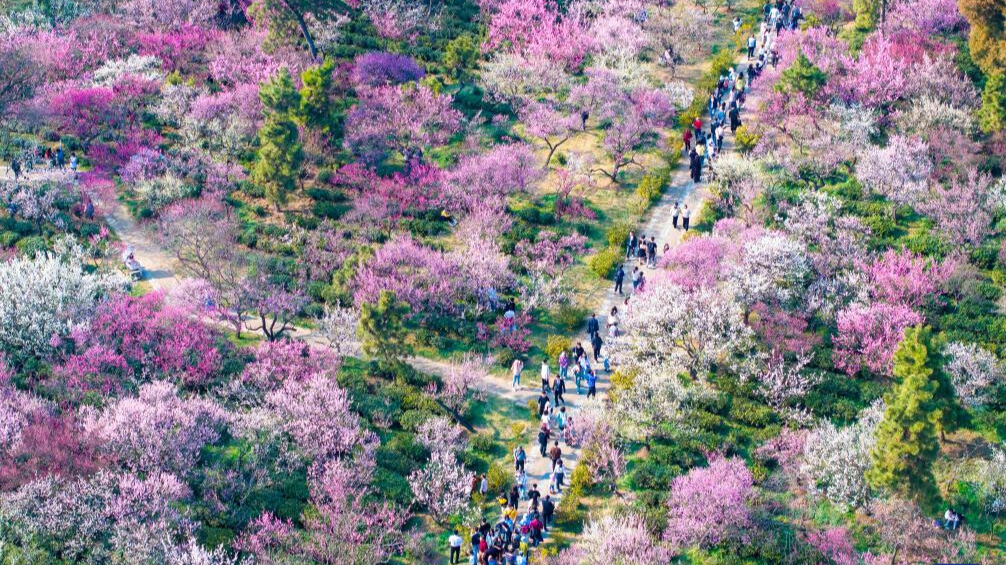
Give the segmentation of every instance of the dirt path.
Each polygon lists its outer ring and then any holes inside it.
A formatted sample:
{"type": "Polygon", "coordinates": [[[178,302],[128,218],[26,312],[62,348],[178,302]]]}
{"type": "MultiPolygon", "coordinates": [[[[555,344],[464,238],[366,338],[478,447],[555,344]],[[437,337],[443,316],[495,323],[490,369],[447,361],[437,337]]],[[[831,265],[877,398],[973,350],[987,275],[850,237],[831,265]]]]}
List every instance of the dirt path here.
{"type": "Polygon", "coordinates": [[[107,211],[104,220],[126,246],[132,248],[136,259],[143,267],[144,271],[143,280],[149,283],[154,290],[166,291],[177,286],[181,280],[177,273],[176,262],[171,254],[155,242],[148,231],[134,220],[126,208],[119,202],[104,202],[104,209],[107,211]]]}

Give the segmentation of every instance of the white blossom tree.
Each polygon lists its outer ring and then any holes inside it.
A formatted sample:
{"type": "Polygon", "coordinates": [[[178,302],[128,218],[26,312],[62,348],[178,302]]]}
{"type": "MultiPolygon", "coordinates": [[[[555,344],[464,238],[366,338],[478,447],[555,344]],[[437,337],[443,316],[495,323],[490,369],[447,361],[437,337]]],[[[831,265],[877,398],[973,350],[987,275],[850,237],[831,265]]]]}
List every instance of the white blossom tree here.
{"type": "Polygon", "coordinates": [[[436,519],[445,520],[454,514],[459,513],[468,507],[470,500],[470,488],[474,474],[466,469],[449,450],[433,450],[430,460],[424,467],[413,472],[408,479],[416,500],[427,507],[436,519]]]}
{"type": "Polygon", "coordinates": [[[53,350],[52,339],[68,335],[71,330],[86,322],[98,299],[110,290],[122,288],[125,280],[120,276],[109,274],[90,274],[83,271],[81,260],[77,257],[60,258],[53,254],[43,253],[33,258],[21,256],[0,264],[0,330],[0,347],[29,356],[41,356],[53,350]]]}
{"type": "Polygon", "coordinates": [[[993,400],[996,387],[1002,386],[1006,381],[1006,372],[1003,365],[995,355],[975,344],[967,344],[959,342],[950,342],[945,347],[946,363],[944,368],[950,375],[958,396],[965,405],[974,408],[981,408],[993,400]]]}
{"type": "Polygon", "coordinates": [[[739,302],[746,308],[760,302],[781,305],[791,305],[801,300],[807,285],[811,269],[805,246],[800,242],[792,239],[780,233],[770,233],[745,243],[742,257],[728,275],[728,284],[739,302]]]}
{"type": "Polygon", "coordinates": [[[883,417],[884,409],[883,402],[878,401],[862,413],[859,421],[852,425],[840,428],[828,421],[810,432],[804,445],[803,462],[800,468],[801,474],[808,480],[811,493],[821,496],[842,507],[860,507],[869,501],[869,487],[865,474],[872,464],[870,454],[875,444],[875,431],[883,417]]]}
{"type": "Polygon", "coordinates": [[[635,297],[632,310],[625,323],[627,339],[621,340],[619,358],[632,358],[642,365],[661,366],[668,362],[675,362],[685,367],[693,378],[710,368],[713,363],[733,363],[736,355],[750,348],[753,342],[753,331],[743,322],[743,308],[731,294],[715,288],[700,288],[690,291],[668,281],[656,280],[648,284],[647,290],[635,297]]]}

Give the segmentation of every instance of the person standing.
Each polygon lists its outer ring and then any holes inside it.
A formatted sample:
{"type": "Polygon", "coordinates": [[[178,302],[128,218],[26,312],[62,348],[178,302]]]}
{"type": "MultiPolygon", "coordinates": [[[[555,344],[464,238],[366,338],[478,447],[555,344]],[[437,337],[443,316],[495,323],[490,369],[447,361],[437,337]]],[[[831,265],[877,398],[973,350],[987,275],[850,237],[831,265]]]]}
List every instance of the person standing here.
{"type": "Polygon", "coordinates": [[[731,133],[735,134],[737,129],[741,124],[739,113],[739,108],[735,105],[730,108],[728,113],[728,117],[730,126],[731,133]]]}
{"type": "Polygon", "coordinates": [[[591,344],[593,349],[593,357],[595,363],[599,362],[600,352],[603,342],[598,333],[595,333],[592,338],[591,344]]]}
{"type": "Polygon", "coordinates": [[[549,400],[547,394],[547,389],[543,389],[538,398],[538,418],[541,418],[548,413],[549,404],[549,400]]]}
{"type": "Polygon", "coordinates": [[[489,489],[489,485],[488,480],[486,474],[482,474],[480,484],[479,491],[483,498],[487,495],[489,489]]]}
{"type": "Polygon", "coordinates": [[[655,241],[655,237],[651,236],[649,241],[646,243],[647,247],[648,263],[651,268],[656,267],[656,251],[657,245],[655,241]]]}
{"type": "Polygon", "coordinates": [[[523,363],[519,358],[514,360],[511,367],[512,375],[512,389],[515,390],[521,388],[521,384],[520,380],[523,367],[523,363]]]}
{"type": "Polygon", "coordinates": [[[632,286],[634,293],[638,288],[641,275],[641,271],[636,267],[634,265],[632,275],[632,286]]]}
{"type": "Polygon", "coordinates": [[[462,537],[458,535],[457,530],[453,530],[448,540],[450,549],[450,562],[452,565],[460,563],[460,552],[463,541],[462,537]]]}
{"type": "Polygon", "coordinates": [[[588,334],[592,341],[599,332],[599,323],[596,317],[596,314],[592,314],[590,319],[588,321],[588,327],[587,325],[588,334]]]}
{"type": "Polygon", "coordinates": [[[687,205],[685,205],[683,211],[683,227],[685,231],[688,231],[690,226],[690,211],[687,205]]]}
{"type": "Polygon", "coordinates": [[[562,494],[562,487],[564,483],[565,475],[565,468],[562,460],[561,459],[557,461],[555,468],[553,472],[556,478],[557,492],[562,494]]]}
{"type": "Polygon", "coordinates": [[[557,439],[554,443],[553,447],[549,450],[548,455],[552,463],[552,467],[554,471],[556,462],[561,458],[562,452],[557,439]]]}
{"type": "Polygon", "coordinates": [[[747,56],[748,60],[753,59],[757,42],[755,37],[752,33],[749,37],[747,41],[747,56]]]}
{"type": "Polygon", "coordinates": [[[596,397],[596,375],[592,369],[587,375],[587,383],[588,387],[587,398],[596,397]]]}
{"type": "Polygon", "coordinates": [[[558,364],[560,373],[559,374],[560,380],[564,380],[568,377],[569,358],[565,350],[560,353],[558,364]]]}
{"type": "Polygon", "coordinates": [[[672,224],[674,229],[678,229],[678,224],[680,212],[679,202],[675,202],[674,205],[672,219],[672,224]]]}
{"type": "Polygon", "coordinates": [[[635,253],[638,242],[637,238],[633,231],[630,231],[627,240],[627,245],[626,258],[630,259],[635,253]]]}
{"type": "Polygon", "coordinates": [[[625,271],[623,265],[619,265],[616,271],[614,279],[615,281],[615,292],[621,295],[623,294],[623,283],[625,276],[625,271]]]}
{"type": "Polygon", "coordinates": [[[547,359],[543,359],[542,362],[540,374],[541,374],[541,381],[543,393],[551,389],[551,377],[550,368],[548,364],[547,359]]]}

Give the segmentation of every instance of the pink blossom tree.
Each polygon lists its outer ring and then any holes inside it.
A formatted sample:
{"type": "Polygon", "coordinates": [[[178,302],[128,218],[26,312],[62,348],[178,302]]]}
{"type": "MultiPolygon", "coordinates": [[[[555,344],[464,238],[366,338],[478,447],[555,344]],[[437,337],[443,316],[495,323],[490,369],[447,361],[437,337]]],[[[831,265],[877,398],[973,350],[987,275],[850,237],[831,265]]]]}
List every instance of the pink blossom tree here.
{"type": "Polygon", "coordinates": [[[692,469],[688,474],[678,477],[672,483],[668,504],[668,525],[663,537],[678,550],[694,545],[708,547],[724,542],[744,539],[752,525],[750,504],[753,496],[753,479],[750,471],[741,459],[715,456],[707,467],[692,469]]]}
{"type": "Polygon", "coordinates": [[[864,368],[878,374],[887,375],[891,374],[893,354],[903,336],[905,328],[923,323],[923,317],[908,306],[901,304],[876,303],[868,306],[856,305],[839,312],[837,319],[837,335],[832,339],[835,347],[834,356],[835,366],[850,375],[854,375],[864,368]]]}
{"type": "Polygon", "coordinates": [[[568,141],[575,133],[579,119],[567,114],[549,104],[541,102],[534,102],[522,109],[521,119],[525,124],[526,133],[542,141],[549,150],[543,168],[547,170],[553,156],[559,147],[568,141]]]}
{"type": "Polygon", "coordinates": [[[163,381],[156,381],[142,386],[137,397],[121,398],[103,411],[88,418],[84,424],[89,432],[102,440],[102,449],[115,457],[128,468],[140,473],[163,472],[185,475],[195,466],[201,448],[217,441],[228,418],[226,411],[209,400],[180,398],[173,384],[163,381]]]}
{"type": "Polygon", "coordinates": [[[443,376],[441,385],[431,384],[431,391],[436,399],[459,421],[469,412],[472,403],[486,400],[488,394],[486,384],[490,378],[486,360],[469,356],[456,363],[451,363],[447,373],[443,376]]]}
{"type": "Polygon", "coordinates": [[[536,166],[533,150],[529,145],[523,143],[494,145],[484,153],[463,157],[456,166],[445,173],[445,203],[449,209],[470,212],[487,207],[497,209],[502,207],[506,198],[510,195],[529,192],[544,175],[536,166]]]}
{"type": "Polygon", "coordinates": [[[946,263],[942,265],[907,250],[897,251],[890,249],[864,269],[870,281],[871,294],[878,300],[891,304],[903,304],[913,308],[921,307],[935,297],[942,293],[942,288],[952,274],[953,265],[946,263]]]}
{"type": "Polygon", "coordinates": [[[450,95],[438,95],[424,85],[409,89],[392,86],[382,86],[363,92],[360,101],[348,114],[346,125],[346,144],[351,150],[372,162],[380,161],[391,152],[398,152],[408,159],[418,155],[423,148],[445,144],[459,129],[462,115],[451,107],[452,99],[450,95]]]}
{"type": "Polygon", "coordinates": [[[470,504],[470,487],[474,474],[458,462],[454,454],[448,450],[440,449],[432,452],[430,460],[426,465],[410,474],[408,480],[416,500],[427,508],[435,520],[446,522],[451,516],[461,512],[470,504]]]}
{"type": "Polygon", "coordinates": [[[857,177],[872,190],[883,195],[897,205],[916,207],[925,199],[929,180],[934,170],[933,164],[930,158],[928,145],[920,138],[895,135],[890,138],[887,147],[872,147],[860,158],[856,169],[857,177]]]}
{"type": "Polygon", "coordinates": [[[967,171],[966,175],[952,179],[949,185],[933,182],[928,199],[918,205],[920,211],[934,219],[938,228],[950,242],[959,245],[967,245],[978,246],[993,233],[992,221],[996,215],[1004,206],[1006,189],[1002,180],[998,181],[991,176],[972,168],[967,171]]]}
{"type": "Polygon", "coordinates": [[[609,169],[595,168],[614,182],[618,182],[620,172],[629,165],[637,164],[635,158],[637,151],[641,150],[658,137],[660,129],[669,124],[674,115],[674,111],[669,99],[664,91],[640,89],[622,98],[610,101],[602,108],[601,117],[606,124],[603,145],[611,160],[609,169]]]}
{"type": "Polygon", "coordinates": [[[613,565],[617,564],[654,565],[662,565],[671,561],[673,556],[671,551],[651,535],[643,518],[632,514],[619,517],[608,515],[589,521],[581,537],[573,546],[561,552],[553,559],[549,561],[550,565],[613,565]]]}
{"type": "Polygon", "coordinates": [[[123,111],[123,106],[117,102],[117,96],[110,87],[90,87],[88,88],[72,88],[57,94],[48,101],[48,111],[57,125],[81,139],[85,146],[100,137],[124,125],[127,117],[123,111]]]}

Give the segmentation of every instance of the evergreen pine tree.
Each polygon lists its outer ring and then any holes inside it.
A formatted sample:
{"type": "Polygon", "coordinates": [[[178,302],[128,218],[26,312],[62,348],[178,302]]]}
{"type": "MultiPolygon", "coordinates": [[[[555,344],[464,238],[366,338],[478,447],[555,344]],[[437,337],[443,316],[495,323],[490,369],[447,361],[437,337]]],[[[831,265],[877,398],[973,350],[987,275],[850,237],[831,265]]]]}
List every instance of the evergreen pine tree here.
{"type": "Polygon", "coordinates": [[[380,293],[376,304],[364,303],[361,307],[359,324],[357,332],[362,342],[362,349],[366,354],[379,359],[384,363],[390,365],[396,364],[404,356],[410,354],[410,349],[406,343],[407,330],[404,325],[404,320],[409,311],[408,305],[398,300],[393,292],[385,290],[380,293]]]}
{"type": "Polygon", "coordinates": [[[333,80],[332,76],[335,66],[334,59],[327,57],[321,65],[313,66],[303,71],[301,78],[302,86],[297,114],[300,121],[305,127],[317,129],[327,132],[332,128],[332,108],[329,94],[332,87],[333,80]]]}
{"type": "Polygon", "coordinates": [[[992,133],[1006,129],[1006,73],[999,71],[988,76],[982,95],[982,105],[979,111],[979,122],[982,130],[987,133],[992,133]]]}
{"type": "Polygon", "coordinates": [[[940,389],[938,359],[938,355],[931,355],[932,340],[929,328],[916,327],[905,330],[905,336],[894,355],[894,374],[900,381],[887,396],[885,413],[876,433],[876,444],[871,455],[873,464],[867,475],[870,484],[876,488],[888,489],[901,496],[921,500],[936,499],[937,491],[932,473],[932,464],[939,452],[939,446],[936,434],[943,416],[937,396],[940,389]]]}
{"type": "Polygon", "coordinates": [[[260,98],[265,108],[266,117],[262,126],[258,133],[259,147],[251,173],[251,180],[265,191],[266,198],[278,208],[287,201],[287,195],[295,190],[303,162],[303,147],[299,139],[299,131],[291,113],[300,108],[300,96],[295,87],[288,70],[284,68],[280,73],[269,82],[263,85],[260,91],[260,98]]]}

